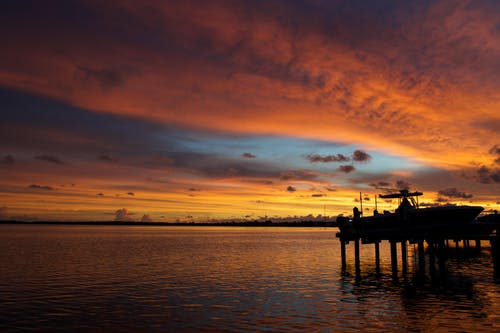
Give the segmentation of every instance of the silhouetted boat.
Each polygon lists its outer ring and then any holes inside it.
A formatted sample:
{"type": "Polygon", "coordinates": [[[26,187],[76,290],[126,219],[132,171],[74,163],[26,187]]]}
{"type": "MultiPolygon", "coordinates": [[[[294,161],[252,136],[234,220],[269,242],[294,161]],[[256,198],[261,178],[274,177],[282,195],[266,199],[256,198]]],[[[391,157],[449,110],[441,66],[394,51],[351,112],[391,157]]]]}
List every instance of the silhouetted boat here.
{"type": "Polygon", "coordinates": [[[495,209],[494,213],[485,215],[479,217],[478,220],[480,223],[495,224],[500,224],[500,215],[495,209]]]}
{"type": "Polygon", "coordinates": [[[398,207],[394,213],[386,211],[380,215],[375,209],[374,216],[361,217],[356,207],[354,210],[354,216],[352,220],[343,220],[339,221],[339,227],[341,232],[345,235],[354,235],[366,239],[385,239],[388,237],[407,234],[416,237],[421,237],[438,236],[445,233],[448,235],[453,234],[453,232],[462,233],[466,231],[471,223],[479,214],[483,209],[483,207],[477,206],[457,206],[449,205],[423,208],[419,208],[418,201],[418,196],[422,195],[422,192],[410,192],[407,190],[403,190],[399,193],[386,195],[379,195],[380,198],[398,199],[400,203],[398,207]]]}

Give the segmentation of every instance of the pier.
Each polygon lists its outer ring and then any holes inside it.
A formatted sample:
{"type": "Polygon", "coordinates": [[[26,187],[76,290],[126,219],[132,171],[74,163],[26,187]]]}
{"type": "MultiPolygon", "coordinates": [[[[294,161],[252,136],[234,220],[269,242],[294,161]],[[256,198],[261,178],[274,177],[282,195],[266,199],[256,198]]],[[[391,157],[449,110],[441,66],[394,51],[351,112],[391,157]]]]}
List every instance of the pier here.
{"type": "MultiPolygon", "coordinates": [[[[341,254],[342,268],[344,272],[347,266],[346,245],[353,241],[354,245],[354,258],[356,274],[359,277],[360,269],[360,244],[375,244],[375,263],[377,272],[380,271],[380,243],[384,241],[389,242],[390,246],[391,269],[394,276],[398,274],[398,246],[401,254],[401,268],[404,276],[408,270],[408,245],[414,245],[420,263],[425,264],[424,255],[426,249],[429,255],[430,267],[434,267],[436,257],[440,257],[453,241],[457,250],[462,242],[464,249],[470,249],[473,243],[475,251],[480,252],[481,248],[481,241],[489,241],[492,246],[494,259],[500,257],[500,227],[499,216],[497,212],[477,218],[484,208],[479,206],[454,206],[450,205],[420,208],[418,198],[424,193],[402,190],[398,193],[379,195],[380,198],[389,199],[398,199],[398,208],[392,213],[385,211],[381,215],[377,209],[377,203],[375,199],[375,208],[373,216],[362,216],[362,197],[360,192],[361,212],[357,207],[353,207],[353,218],[338,217],[337,221],[340,231],[336,235],[341,243],[341,254]],[[423,248],[426,242],[427,247],[423,248]]],[[[495,264],[500,260],[495,259],[495,264]]],[[[437,263],[443,264],[442,260],[437,263]]]]}
{"type": "Polygon", "coordinates": [[[458,233],[451,230],[447,233],[443,232],[425,235],[421,234],[417,235],[402,231],[375,238],[371,237],[367,238],[361,233],[352,232],[352,233],[339,232],[335,235],[340,241],[341,259],[342,271],[345,272],[347,268],[347,253],[348,245],[352,243],[354,248],[354,264],[356,276],[360,277],[361,267],[360,249],[362,245],[370,245],[374,246],[374,259],[376,272],[380,274],[380,246],[381,242],[388,242],[390,246],[391,269],[393,277],[397,277],[398,272],[400,267],[403,277],[408,271],[408,249],[411,245],[415,250],[416,259],[420,267],[425,267],[425,252],[427,252],[429,259],[429,267],[435,267],[443,264],[443,254],[446,249],[455,249],[457,252],[461,250],[467,253],[480,253],[482,249],[481,241],[488,241],[491,245],[491,249],[495,267],[495,271],[500,272],[500,232],[497,232],[498,226],[494,225],[480,233],[458,233]],[[398,258],[399,254],[401,259],[398,258]]]}

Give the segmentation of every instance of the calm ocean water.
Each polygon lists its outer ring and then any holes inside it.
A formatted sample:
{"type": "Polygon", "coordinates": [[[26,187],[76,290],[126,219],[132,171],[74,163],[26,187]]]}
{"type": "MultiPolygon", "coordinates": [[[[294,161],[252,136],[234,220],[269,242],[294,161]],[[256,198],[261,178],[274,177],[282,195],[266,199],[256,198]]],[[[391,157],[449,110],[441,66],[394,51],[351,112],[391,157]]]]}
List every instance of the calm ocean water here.
{"type": "Polygon", "coordinates": [[[464,249],[451,248],[444,264],[430,267],[428,261],[424,271],[418,269],[417,261],[410,246],[408,275],[392,276],[388,244],[381,243],[381,265],[379,274],[375,269],[373,245],[361,245],[361,275],[355,275],[352,243],[348,245],[348,266],[344,273],[341,269],[339,243],[335,236],[336,228],[159,227],[61,226],[0,225],[0,331],[52,330],[75,331],[259,332],[370,331],[429,332],[488,332],[500,330],[500,283],[495,277],[489,244],[485,243],[481,253],[465,253],[464,249]]]}

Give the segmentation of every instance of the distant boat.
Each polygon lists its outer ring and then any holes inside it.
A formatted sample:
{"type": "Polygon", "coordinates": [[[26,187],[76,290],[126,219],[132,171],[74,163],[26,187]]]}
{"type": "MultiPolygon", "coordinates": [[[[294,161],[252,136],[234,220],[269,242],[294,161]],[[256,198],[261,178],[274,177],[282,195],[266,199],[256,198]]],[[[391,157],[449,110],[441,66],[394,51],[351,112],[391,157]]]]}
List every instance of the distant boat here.
{"type": "Polygon", "coordinates": [[[458,232],[463,232],[467,229],[469,224],[476,218],[483,209],[483,207],[477,206],[459,206],[449,205],[432,207],[420,208],[418,204],[418,196],[422,196],[423,192],[410,192],[407,190],[403,190],[398,193],[378,196],[381,198],[391,199],[396,198],[401,202],[394,213],[386,211],[380,215],[375,209],[374,216],[362,217],[357,208],[354,208],[354,215],[352,220],[341,220],[339,224],[340,231],[345,235],[358,236],[365,239],[385,239],[388,237],[407,234],[416,237],[424,237],[437,236],[445,233],[448,235],[453,234],[454,230],[458,232]]]}

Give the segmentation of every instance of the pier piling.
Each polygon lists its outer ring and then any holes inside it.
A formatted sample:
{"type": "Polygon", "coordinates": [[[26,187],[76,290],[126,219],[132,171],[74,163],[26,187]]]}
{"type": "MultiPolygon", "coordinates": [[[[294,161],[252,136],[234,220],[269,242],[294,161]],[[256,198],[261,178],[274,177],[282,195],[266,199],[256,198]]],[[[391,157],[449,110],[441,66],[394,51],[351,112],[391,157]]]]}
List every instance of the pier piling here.
{"type": "Polygon", "coordinates": [[[432,242],[428,242],[428,246],[429,262],[429,272],[432,277],[435,275],[435,248],[433,243],[432,242]]]}
{"type": "Polygon", "coordinates": [[[480,239],[476,239],[475,242],[475,248],[477,252],[481,252],[481,241],[480,239]]]}
{"type": "Polygon", "coordinates": [[[402,264],[402,270],[403,274],[406,274],[407,272],[407,247],[406,240],[402,240],[401,242],[401,246],[402,264]]]}
{"type": "Polygon", "coordinates": [[[354,243],[355,251],[355,265],[356,275],[359,275],[360,271],[360,249],[359,238],[357,238],[354,243]]]}
{"type": "Polygon", "coordinates": [[[424,273],[425,271],[425,261],[424,244],[423,240],[419,240],[417,244],[418,260],[418,268],[420,273],[424,273]]]}
{"type": "Polygon", "coordinates": [[[346,269],[346,243],[344,239],[341,239],[341,259],[342,271],[345,271],[346,269]]]}
{"type": "Polygon", "coordinates": [[[391,253],[391,263],[392,271],[393,275],[397,275],[397,245],[396,241],[390,241],[391,253]]]}

